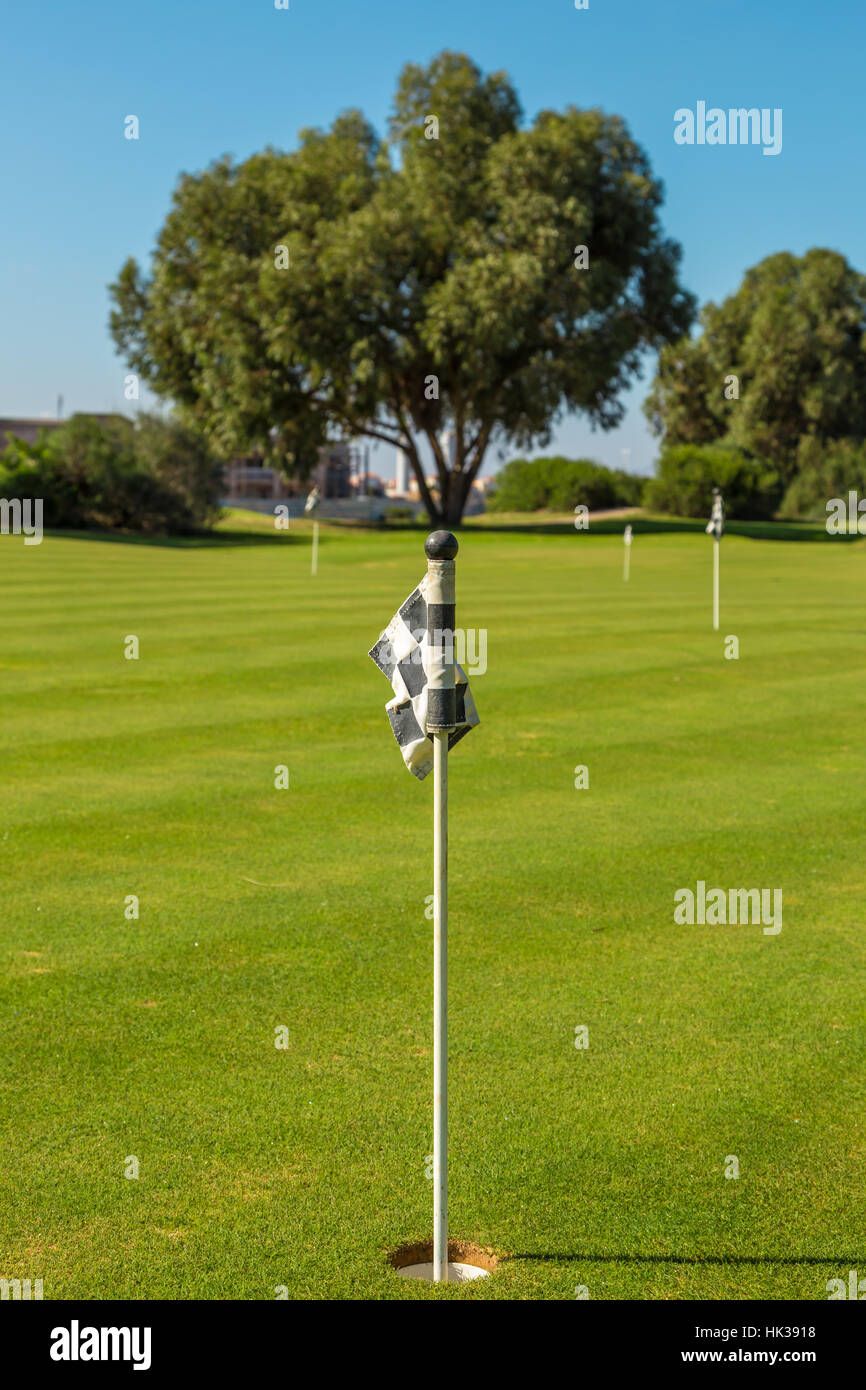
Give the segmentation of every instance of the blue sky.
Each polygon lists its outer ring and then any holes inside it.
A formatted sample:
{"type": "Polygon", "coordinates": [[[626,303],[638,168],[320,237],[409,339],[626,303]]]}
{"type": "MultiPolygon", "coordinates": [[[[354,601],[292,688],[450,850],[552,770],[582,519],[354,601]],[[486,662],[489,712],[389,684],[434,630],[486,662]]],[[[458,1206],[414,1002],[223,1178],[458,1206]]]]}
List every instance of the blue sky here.
{"type": "MultiPolygon", "coordinates": [[[[290,0],[290,10],[275,10],[273,0],[140,0],[135,6],[88,0],[83,5],[48,0],[5,8],[2,36],[4,77],[0,93],[0,162],[5,196],[0,234],[0,415],[53,415],[60,394],[66,411],[124,409],[123,368],[107,335],[107,286],[128,254],[146,263],[180,170],[197,170],[227,151],[241,158],[268,144],[291,150],[302,125],[328,125],[341,109],[358,106],[383,132],[398,72],[405,61],[425,62],[443,48],[465,51],[485,70],[505,68],[516,85],[528,120],[542,107],[597,106],[623,116],[667,188],[663,225],[684,248],[683,280],[704,302],[735,290],[745,268],[779,249],[799,254],[817,244],[841,250],[858,269],[866,269],[866,189],[861,131],[866,8],[861,0],[592,0],[579,12],[569,0],[290,0]],[[703,100],[710,106],[783,109],[783,146],[776,158],[752,146],[682,146],[673,142],[674,112],[703,100]],[[140,141],[123,139],[123,120],[130,113],[141,119],[140,141]]],[[[556,429],[555,448],[650,473],[656,450],[640,409],[650,373],[627,396],[628,417],[616,432],[592,432],[580,417],[569,417],[556,429]]],[[[375,471],[392,472],[390,452],[383,448],[372,457],[375,471]]]]}

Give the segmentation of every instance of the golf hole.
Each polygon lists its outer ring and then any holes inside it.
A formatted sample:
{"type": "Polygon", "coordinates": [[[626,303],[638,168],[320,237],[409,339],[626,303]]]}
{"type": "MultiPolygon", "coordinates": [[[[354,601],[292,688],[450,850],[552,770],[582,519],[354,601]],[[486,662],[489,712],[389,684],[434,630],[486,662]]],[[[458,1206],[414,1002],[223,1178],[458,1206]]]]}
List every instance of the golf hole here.
{"type": "MultiPolygon", "coordinates": [[[[462,1283],[487,1277],[497,1268],[498,1258],[490,1252],[471,1242],[448,1240],[448,1283],[462,1283]]],[[[433,1243],[430,1239],[401,1247],[387,1258],[400,1277],[433,1282],[433,1243]]]]}

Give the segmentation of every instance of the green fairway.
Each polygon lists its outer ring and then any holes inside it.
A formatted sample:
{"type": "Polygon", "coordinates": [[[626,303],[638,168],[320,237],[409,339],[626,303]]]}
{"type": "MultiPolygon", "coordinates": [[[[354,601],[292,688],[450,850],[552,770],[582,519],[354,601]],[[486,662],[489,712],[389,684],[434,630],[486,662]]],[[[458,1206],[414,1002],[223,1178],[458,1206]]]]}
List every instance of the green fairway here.
{"type": "Polygon", "coordinates": [[[383,709],[392,691],[365,653],[424,571],[423,532],[321,529],[318,577],[311,578],[309,525],[278,538],[247,519],[244,532],[207,543],[154,544],[49,536],[39,548],[1,537],[3,702],[0,1277],[43,1278],[45,1298],[273,1298],[281,1285],[291,1298],[573,1299],[582,1285],[591,1299],[827,1298],[826,1280],[866,1272],[863,1208],[864,949],[863,920],[865,541],[810,544],[728,535],[722,543],[721,631],[711,631],[711,541],[701,534],[636,534],[627,586],[622,583],[622,534],[464,529],[457,564],[458,625],[488,631],[488,671],[470,678],[481,721],[450,759],[450,1234],[507,1256],[493,1277],[464,1288],[404,1283],[385,1263],[388,1250],[431,1234],[432,1067],[431,778],[421,785],[406,771],[383,709]],[[701,880],[710,887],[783,889],[784,927],[675,925],[674,893],[701,880]],[[140,659],[123,659],[127,636],[139,637],[140,659]],[[739,637],[739,660],[723,658],[727,635],[739,637]],[[589,789],[575,789],[576,766],[589,767],[589,789]],[[286,765],[291,786],[275,789],[275,768],[286,765]],[[124,916],[130,894],[141,901],[138,921],[124,916]],[[577,1026],[589,1027],[589,1049],[575,1048],[577,1026]]]}

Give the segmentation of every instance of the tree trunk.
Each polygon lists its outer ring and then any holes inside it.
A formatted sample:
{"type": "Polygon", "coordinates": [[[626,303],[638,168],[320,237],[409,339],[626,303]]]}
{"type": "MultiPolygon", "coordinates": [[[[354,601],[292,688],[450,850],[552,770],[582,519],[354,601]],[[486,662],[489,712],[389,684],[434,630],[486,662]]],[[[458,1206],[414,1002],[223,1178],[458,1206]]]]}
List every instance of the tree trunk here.
{"type": "Polygon", "coordinates": [[[441,459],[437,460],[439,476],[438,499],[428,492],[417,451],[413,446],[407,446],[411,467],[418,483],[422,501],[426,508],[430,522],[434,527],[452,529],[460,526],[473,479],[477,474],[486,446],[486,439],[474,456],[470,470],[448,469],[442,478],[441,459]]]}
{"type": "Polygon", "coordinates": [[[449,469],[447,476],[447,483],[440,498],[436,516],[432,518],[438,525],[451,529],[461,524],[467,494],[465,474],[449,469]]]}

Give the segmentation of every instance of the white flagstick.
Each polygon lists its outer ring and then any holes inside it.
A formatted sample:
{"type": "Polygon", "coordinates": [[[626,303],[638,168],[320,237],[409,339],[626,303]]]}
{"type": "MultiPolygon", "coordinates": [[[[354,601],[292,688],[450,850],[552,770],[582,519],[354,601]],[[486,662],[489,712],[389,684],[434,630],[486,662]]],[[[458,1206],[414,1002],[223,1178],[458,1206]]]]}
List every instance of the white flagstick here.
{"type": "Polygon", "coordinates": [[[434,1282],[448,1282],[447,1190],[447,807],[448,733],[434,733],[434,943],[434,1131],[433,1142],[434,1164],[433,1172],[434,1190],[434,1282]]]}
{"type": "Polygon", "coordinates": [[[626,525],[624,532],[624,565],[623,576],[624,582],[628,582],[630,569],[630,551],[632,540],[632,530],[631,525],[626,525]]]}
{"type": "Polygon", "coordinates": [[[311,572],[313,576],[317,576],[318,550],[318,544],[319,522],[314,520],[313,525],[312,559],[311,564],[311,572]]]}
{"type": "Polygon", "coordinates": [[[713,630],[719,630],[719,558],[720,540],[724,530],[725,518],[724,500],[720,489],[716,485],[713,489],[713,498],[711,518],[706,528],[707,533],[714,537],[713,592],[713,630]]]}
{"type": "Polygon", "coordinates": [[[456,537],[446,531],[436,531],[427,538],[424,549],[428,560],[427,617],[428,677],[427,688],[427,732],[433,735],[434,749],[434,1154],[433,1163],[434,1199],[433,1282],[448,1282],[447,1165],[447,772],[449,733],[456,727],[456,696],[454,657],[456,537]]]}

